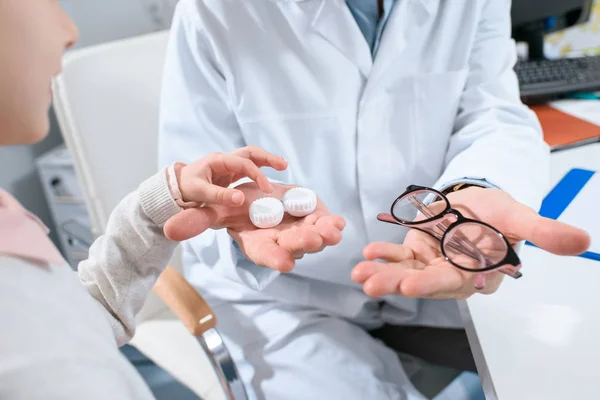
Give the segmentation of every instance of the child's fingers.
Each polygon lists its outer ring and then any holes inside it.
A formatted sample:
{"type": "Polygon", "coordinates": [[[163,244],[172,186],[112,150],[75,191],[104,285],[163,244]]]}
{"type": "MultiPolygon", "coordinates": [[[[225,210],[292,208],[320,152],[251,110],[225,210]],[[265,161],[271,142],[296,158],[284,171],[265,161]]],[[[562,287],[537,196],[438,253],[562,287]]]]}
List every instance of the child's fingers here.
{"type": "Polygon", "coordinates": [[[274,155],[271,153],[259,147],[253,146],[248,146],[234,151],[231,154],[241,157],[246,158],[250,160],[260,167],[270,167],[280,171],[287,169],[287,163],[283,157],[274,155]]]}
{"type": "Polygon", "coordinates": [[[243,192],[242,191],[230,188],[225,188],[204,182],[197,187],[198,193],[194,195],[195,198],[202,199],[203,202],[209,204],[218,204],[226,206],[239,206],[243,204],[245,199],[243,192]]]}
{"type": "Polygon", "coordinates": [[[230,154],[225,154],[219,159],[217,159],[213,162],[209,162],[214,173],[230,174],[246,176],[256,182],[262,191],[270,194],[274,190],[270,182],[257,165],[252,161],[248,159],[230,154]],[[224,170],[221,169],[222,166],[224,170]]]}

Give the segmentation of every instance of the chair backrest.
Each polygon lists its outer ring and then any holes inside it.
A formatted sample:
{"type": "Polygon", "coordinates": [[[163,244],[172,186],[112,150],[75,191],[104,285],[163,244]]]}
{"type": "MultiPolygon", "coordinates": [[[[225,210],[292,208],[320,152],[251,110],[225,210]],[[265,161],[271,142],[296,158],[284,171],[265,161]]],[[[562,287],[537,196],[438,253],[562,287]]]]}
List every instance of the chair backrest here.
{"type": "Polygon", "coordinates": [[[161,80],[168,36],[167,32],[151,34],[72,51],[65,56],[63,72],[54,82],[55,95],[54,106],[65,141],[72,154],[73,160],[86,196],[95,236],[105,231],[110,213],[123,197],[138,187],[141,182],[157,171],[158,112],[161,80]]]}
{"type": "MultiPolygon", "coordinates": [[[[123,197],[137,188],[141,182],[157,172],[158,115],[161,80],[169,32],[162,32],[136,37],[72,51],[65,56],[63,72],[54,82],[54,107],[65,142],[71,153],[80,184],[84,192],[95,238],[104,232],[111,212],[123,197]]],[[[164,309],[164,305],[152,294],[137,318],[138,324],[164,309]]],[[[172,267],[181,271],[180,267],[176,261],[172,267]]]]}
{"type": "MultiPolygon", "coordinates": [[[[105,231],[110,213],[122,198],[138,187],[141,182],[157,172],[158,117],[160,90],[168,33],[162,32],[72,51],[65,58],[63,73],[54,82],[55,97],[54,108],[66,143],[71,153],[77,175],[84,192],[95,236],[105,231]]],[[[192,387],[212,387],[211,378],[218,387],[224,387],[229,394],[225,397],[225,391],[214,391],[212,396],[230,398],[247,399],[246,395],[234,365],[216,330],[209,328],[210,339],[199,338],[208,357],[205,363],[209,370],[201,370],[191,379],[183,379],[192,387]]],[[[135,319],[138,325],[145,321],[170,318],[165,305],[155,293],[150,293],[143,308],[135,319]]],[[[145,327],[154,327],[152,332],[141,328],[143,339],[138,340],[138,348],[149,356],[158,354],[156,341],[163,339],[164,327],[159,329],[157,324],[147,323],[145,327]]],[[[181,272],[178,252],[171,261],[172,268],[181,272]]],[[[189,378],[190,374],[182,374],[179,370],[171,369],[173,376],[189,378]]],[[[203,304],[202,308],[210,309],[198,295],[195,304],[203,304]]],[[[162,366],[173,366],[173,362],[162,361],[162,366]]],[[[161,294],[171,296],[165,286],[161,294]]],[[[176,360],[184,365],[186,360],[176,360]]],[[[177,274],[170,274],[171,279],[177,274]]]]}

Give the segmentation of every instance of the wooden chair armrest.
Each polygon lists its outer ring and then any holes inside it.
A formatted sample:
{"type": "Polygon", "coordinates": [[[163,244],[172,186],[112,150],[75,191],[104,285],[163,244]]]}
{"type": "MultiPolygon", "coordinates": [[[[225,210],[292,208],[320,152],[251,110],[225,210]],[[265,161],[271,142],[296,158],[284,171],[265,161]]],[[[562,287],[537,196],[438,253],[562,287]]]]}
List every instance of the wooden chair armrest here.
{"type": "Polygon", "coordinates": [[[193,336],[200,336],[208,330],[216,326],[216,317],[210,307],[197,291],[174,269],[169,266],[159,277],[153,288],[153,292],[159,296],[162,300],[170,309],[186,326],[193,336]]]}

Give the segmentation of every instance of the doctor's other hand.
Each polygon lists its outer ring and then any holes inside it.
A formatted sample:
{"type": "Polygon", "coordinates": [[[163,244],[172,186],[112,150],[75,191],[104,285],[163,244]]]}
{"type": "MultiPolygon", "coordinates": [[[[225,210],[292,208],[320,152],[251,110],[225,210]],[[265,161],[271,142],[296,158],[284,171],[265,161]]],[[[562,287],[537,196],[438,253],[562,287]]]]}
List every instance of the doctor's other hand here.
{"type": "MultiPolygon", "coordinates": [[[[465,299],[477,292],[487,294],[494,293],[500,285],[504,275],[497,271],[486,273],[485,288],[476,292],[475,285],[476,274],[460,270],[448,262],[442,255],[439,241],[427,234],[413,228],[408,232],[403,245],[387,243],[372,243],[365,247],[363,253],[367,261],[359,263],[352,271],[352,279],[362,285],[365,293],[374,297],[397,294],[412,298],[451,299],[465,299]]],[[[545,250],[558,255],[577,255],[586,251],[590,244],[590,237],[586,232],[566,224],[542,217],[530,208],[518,202],[501,190],[472,187],[447,195],[453,209],[457,209],[466,217],[486,222],[502,232],[513,246],[519,242],[526,240],[545,250]]]]}
{"type": "MultiPolygon", "coordinates": [[[[256,183],[246,183],[235,188],[244,194],[244,203],[237,208],[221,204],[213,204],[202,207],[185,210],[169,220],[165,226],[165,233],[169,239],[179,241],[188,239],[201,233],[208,228],[217,229],[226,228],[231,237],[236,241],[245,257],[259,266],[270,268],[284,273],[289,272],[294,268],[296,259],[300,259],[306,254],[321,252],[326,247],[338,244],[342,237],[342,231],[345,227],[345,220],[340,216],[331,215],[324,203],[319,198],[315,211],[306,217],[298,218],[285,214],[283,221],[276,227],[268,229],[259,229],[252,224],[249,215],[250,204],[255,200],[265,196],[264,189],[256,183]]],[[[273,191],[268,195],[281,199],[287,190],[294,187],[272,183],[273,191]]]]}

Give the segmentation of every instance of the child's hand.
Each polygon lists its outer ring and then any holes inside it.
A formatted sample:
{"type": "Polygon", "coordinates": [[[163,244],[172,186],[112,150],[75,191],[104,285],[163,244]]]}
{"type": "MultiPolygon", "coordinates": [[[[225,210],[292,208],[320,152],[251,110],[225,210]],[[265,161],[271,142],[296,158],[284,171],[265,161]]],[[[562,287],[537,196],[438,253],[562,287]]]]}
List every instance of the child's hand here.
{"type": "Polygon", "coordinates": [[[287,169],[287,163],[283,157],[276,156],[258,147],[249,146],[230,153],[213,153],[192,164],[183,167],[176,171],[179,188],[184,202],[193,202],[199,204],[218,204],[226,206],[240,206],[244,204],[245,194],[239,190],[228,188],[228,186],[242,178],[247,177],[255,181],[262,191],[270,194],[273,190],[272,185],[259,168],[264,167],[270,167],[280,171],[287,169]]]}

